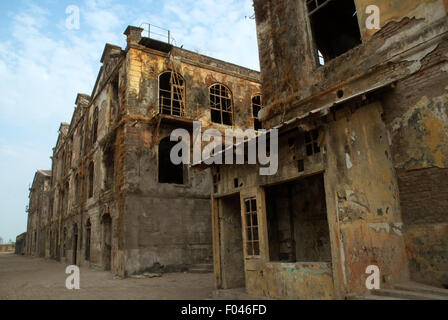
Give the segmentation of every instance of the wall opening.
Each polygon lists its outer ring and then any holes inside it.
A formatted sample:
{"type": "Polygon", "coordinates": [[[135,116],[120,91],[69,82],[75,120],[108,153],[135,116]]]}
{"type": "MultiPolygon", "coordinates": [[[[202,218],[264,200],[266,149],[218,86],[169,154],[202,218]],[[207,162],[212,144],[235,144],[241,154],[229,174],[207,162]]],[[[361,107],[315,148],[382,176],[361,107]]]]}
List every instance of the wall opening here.
{"type": "Polygon", "coordinates": [[[93,197],[94,189],[94,164],[92,161],[89,165],[89,187],[89,191],[88,195],[90,199],[91,198],[93,197]]]}
{"type": "Polygon", "coordinates": [[[245,275],[244,258],[243,245],[241,212],[240,195],[236,195],[224,198],[218,200],[218,206],[220,229],[220,255],[221,265],[222,289],[240,288],[245,287],[245,275]]]}
{"type": "Polygon", "coordinates": [[[48,239],[50,239],[49,243],[50,241],[50,245],[49,252],[50,250],[50,255],[53,259],[54,255],[53,242],[54,241],[53,236],[53,232],[51,229],[50,234],[50,238],[48,239]]]}
{"type": "Polygon", "coordinates": [[[109,120],[110,124],[114,123],[118,116],[119,110],[119,79],[118,74],[117,76],[113,81],[111,84],[112,92],[112,97],[110,105],[109,120]]]}
{"type": "Polygon", "coordinates": [[[85,255],[85,260],[90,261],[91,245],[91,224],[90,219],[88,219],[86,225],[86,236],[85,255]]]}
{"type": "Polygon", "coordinates": [[[266,197],[268,228],[269,251],[271,261],[294,262],[331,262],[331,253],[329,229],[327,217],[324,182],[323,174],[319,174],[299,180],[266,188],[266,197]]]}
{"type": "Polygon", "coordinates": [[[164,73],[159,76],[159,112],[163,114],[175,116],[184,116],[185,102],[184,95],[185,97],[185,82],[182,76],[175,72],[168,71],[164,73]]]}
{"type": "Polygon", "coordinates": [[[316,58],[320,66],[331,60],[355,47],[361,43],[361,35],[358,22],[356,6],[354,0],[307,0],[308,15],[310,20],[311,27],[315,44],[316,58]]]}
{"type": "Polygon", "coordinates": [[[102,248],[103,248],[102,258],[103,264],[103,269],[107,271],[111,270],[112,256],[112,220],[109,214],[105,214],[102,219],[103,231],[103,244],[102,248]]]}
{"type": "Polygon", "coordinates": [[[76,174],[75,179],[75,201],[76,205],[80,205],[81,193],[80,186],[81,188],[80,178],[79,174],[76,174]]]}
{"type": "Polygon", "coordinates": [[[99,116],[98,107],[96,107],[93,114],[92,134],[92,140],[91,144],[93,145],[96,143],[98,135],[98,118],[99,116]]]}
{"type": "Polygon", "coordinates": [[[74,224],[73,229],[73,235],[72,252],[72,259],[73,265],[77,265],[77,257],[78,239],[78,228],[77,224],[74,224]]]}
{"type": "Polygon", "coordinates": [[[229,126],[233,124],[233,114],[232,95],[229,89],[224,86],[220,84],[216,84],[210,87],[210,98],[211,118],[212,122],[229,126]]]}
{"type": "Polygon", "coordinates": [[[183,164],[176,165],[172,163],[170,156],[171,150],[178,142],[170,141],[170,137],[165,137],[167,138],[162,139],[159,145],[158,166],[158,173],[159,183],[179,184],[180,185],[184,183],[184,179],[183,164]]]}
{"type": "Polygon", "coordinates": [[[258,114],[259,112],[262,108],[262,97],[261,95],[257,95],[252,98],[252,108],[254,124],[254,130],[258,130],[262,129],[262,124],[258,117],[258,114]]]}
{"type": "Polygon", "coordinates": [[[105,174],[104,181],[105,190],[111,190],[113,187],[115,179],[115,169],[114,160],[115,154],[114,149],[113,147],[109,147],[109,148],[105,150],[103,158],[104,159],[103,161],[105,170],[105,174]]]}
{"type": "Polygon", "coordinates": [[[66,258],[67,242],[67,228],[64,228],[63,233],[63,246],[62,257],[66,258]]]}

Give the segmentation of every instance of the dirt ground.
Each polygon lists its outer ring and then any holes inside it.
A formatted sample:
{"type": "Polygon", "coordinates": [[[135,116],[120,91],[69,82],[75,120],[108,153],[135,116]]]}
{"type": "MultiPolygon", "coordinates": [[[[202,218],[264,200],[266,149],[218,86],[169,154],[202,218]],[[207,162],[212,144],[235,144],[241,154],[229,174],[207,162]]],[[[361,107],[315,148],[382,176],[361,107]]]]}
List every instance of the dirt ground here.
{"type": "Polygon", "coordinates": [[[64,284],[68,276],[64,273],[66,266],[58,262],[39,258],[27,257],[6,253],[0,253],[0,300],[137,300],[197,300],[210,299],[214,289],[213,282],[213,274],[194,274],[186,273],[166,274],[159,278],[128,279],[117,279],[109,272],[98,271],[87,268],[80,268],[81,290],[67,290],[64,284]]]}

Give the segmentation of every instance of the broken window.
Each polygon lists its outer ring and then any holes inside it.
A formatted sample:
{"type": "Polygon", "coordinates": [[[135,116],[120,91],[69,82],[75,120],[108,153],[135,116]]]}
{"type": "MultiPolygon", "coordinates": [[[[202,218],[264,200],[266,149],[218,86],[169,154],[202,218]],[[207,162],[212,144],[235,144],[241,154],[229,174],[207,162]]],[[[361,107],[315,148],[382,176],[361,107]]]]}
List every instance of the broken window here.
{"type": "Polygon", "coordinates": [[[305,132],[305,140],[306,150],[307,156],[312,156],[312,155],[320,153],[320,149],[318,141],[319,135],[318,129],[307,132],[305,132]]]}
{"type": "Polygon", "coordinates": [[[90,256],[91,238],[91,224],[90,219],[88,219],[86,225],[86,239],[85,256],[85,260],[90,261],[90,256]]]}
{"type": "Polygon", "coordinates": [[[263,129],[262,128],[261,121],[259,120],[258,115],[259,112],[262,108],[262,97],[261,95],[257,95],[252,98],[252,107],[254,123],[254,129],[257,130],[263,129]]]}
{"type": "Polygon", "coordinates": [[[353,0],[307,0],[308,13],[315,44],[316,58],[321,66],[330,60],[348,51],[361,43],[361,36],[358,22],[356,5],[353,0]]]}
{"type": "Polygon", "coordinates": [[[211,118],[212,122],[225,125],[233,125],[233,115],[232,96],[230,90],[224,86],[220,84],[216,84],[210,87],[210,96],[211,118]]]}
{"type": "Polygon", "coordinates": [[[92,145],[94,145],[95,144],[97,140],[98,128],[98,108],[96,107],[94,111],[93,117],[92,132],[92,145]]]}
{"type": "Polygon", "coordinates": [[[257,206],[257,202],[256,198],[245,199],[245,214],[246,240],[246,251],[248,256],[259,256],[260,254],[259,242],[258,223],[257,206]]]}
{"type": "Polygon", "coordinates": [[[331,251],[329,230],[323,174],[320,174],[299,180],[266,188],[266,198],[268,229],[269,253],[271,261],[298,262],[331,262],[331,251]]]}
{"type": "Polygon", "coordinates": [[[178,73],[169,71],[164,73],[159,76],[159,112],[163,114],[175,116],[184,116],[184,110],[185,102],[184,98],[185,94],[185,82],[183,78],[178,73]]]}
{"type": "Polygon", "coordinates": [[[91,198],[93,197],[94,183],[94,164],[92,161],[89,166],[89,194],[88,192],[89,198],[91,198]]]}
{"type": "Polygon", "coordinates": [[[172,163],[170,156],[171,150],[178,142],[170,141],[170,137],[166,137],[161,141],[159,145],[158,166],[159,183],[182,184],[184,183],[183,170],[183,164],[176,165],[172,163]]]}

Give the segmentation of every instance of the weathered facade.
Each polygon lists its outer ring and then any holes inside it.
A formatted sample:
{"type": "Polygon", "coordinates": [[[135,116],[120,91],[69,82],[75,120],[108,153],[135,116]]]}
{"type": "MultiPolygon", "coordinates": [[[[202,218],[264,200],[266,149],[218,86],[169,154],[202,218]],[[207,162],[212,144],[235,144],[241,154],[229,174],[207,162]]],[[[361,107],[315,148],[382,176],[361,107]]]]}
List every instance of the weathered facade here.
{"type": "MultiPolygon", "coordinates": [[[[168,43],[142,36],[143,29],[130,26],[126,29],[127,46],[125,50],[113,45],[106,45],[101,61],[103,65],[91,96],[79,94],[71,123],[61,125],[58,141],[54,149],[51,186],[52,210],[47,225],[47,241],[49,250],[45,256],[71,264],[86,265],[107,270],[122,276],[149,271],[164,272],[186,270],[194,265],[212,263],[212,236],[210,210],[210,184],[208,172],[197,172],[188,165],[174,165],[170,160],[171,141],[170,135],[174,129],[182,128],[192,132],[193,121],[200,121],[203,130],[214,128],[222,131],[228,128],[242,128],[255,125],[251,106],[253,97],[260,95],[259,73],[175,47],[168,43]]],[[[34,229],[28,228],[29,237],[34,229]]]]}
{"type": "Polygon", "coordinates": [[[25,250],[26,254],[36,256],[45,257],[48,251],[47,244],[47,239],[49,232],[48,225],[50,216],[51,208],[51,171],[45,170],[38,170],[35,175],[31,188],[30,188],[28,212],[28,220],[26,238],[25,242],[27,243],[25,250]]]}
{"type": "Polygon", "coordinates": [[[16,237],[15,250],[15,254],[20,255],[25,255],[26,239],[26,233],[23,233],[16,237]]]}
{"type": "Polygon", "coordinates": [[[327,299],[342,298],[366,293],[367,267],[373,265],[379,267],[382,288],[389,288],[398,283],[411,280],[441,287],[448,285],[448,120],[448,32],[447,2],[442,0],[330,1],[254,0],[256,17],[265,108],[258,114],[264,128],[279,130],[278,158],[280,170],[273,176],[259,176],[259,165],[221,165],[211,168],[215,183],[212,194],[212,205],[215,277],[217,289],[245,288],[249,294],[283,298],[308,299],[327,299]],[[377,5],[380,10],[380,29],[368,29],[366,23],[370,15],[365,13],[368,5],[377,5]]]}

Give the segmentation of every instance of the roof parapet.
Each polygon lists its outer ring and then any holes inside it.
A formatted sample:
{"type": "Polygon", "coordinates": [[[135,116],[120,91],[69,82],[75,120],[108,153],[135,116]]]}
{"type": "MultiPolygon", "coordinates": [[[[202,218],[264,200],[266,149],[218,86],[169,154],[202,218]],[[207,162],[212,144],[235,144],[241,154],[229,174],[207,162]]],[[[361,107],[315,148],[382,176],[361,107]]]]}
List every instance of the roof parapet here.
{"type": "Polygon", "coordinates": [[[128,47],[131,45],[137,45],[140,41],[142,37],[142,33],[144,30],[143,28],[132,26],[128,26],[124,33],[127,37],[127,43],[128,47]]]}
{"type": "Polygon", "coordinates": [[[75,103],[78,106],[86,107],[90,104],[91,98],[89,95],[85,94],[78,93],[75,103]]]}

